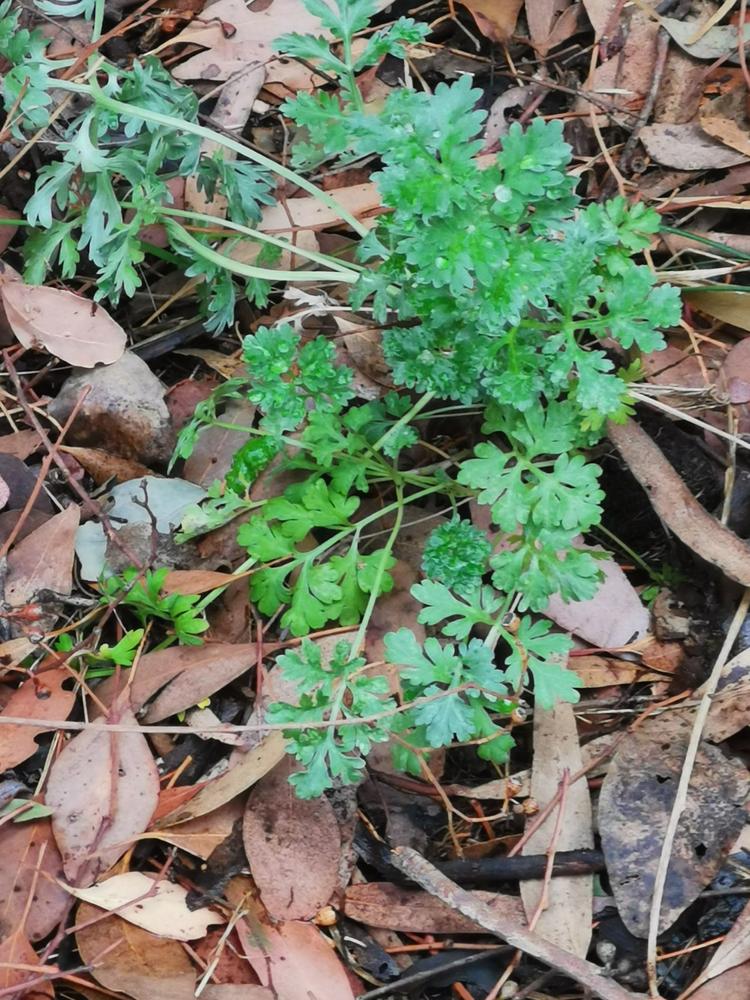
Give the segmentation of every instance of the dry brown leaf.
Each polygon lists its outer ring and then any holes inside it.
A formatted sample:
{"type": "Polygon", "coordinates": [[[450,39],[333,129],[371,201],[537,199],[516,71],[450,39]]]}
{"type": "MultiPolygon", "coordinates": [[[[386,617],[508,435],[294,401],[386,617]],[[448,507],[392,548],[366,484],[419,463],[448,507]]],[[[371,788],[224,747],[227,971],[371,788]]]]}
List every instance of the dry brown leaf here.
{"type": "Polygon", "coordinates": [[[656,123],[642,127],[639,137],[651,157],[663,166],[672,167],[688,170],[717,169],[728,167],[747,162],[747,157],[712,138],[694,121],[680,124],[656,123]]]}
{"type": "MultiPolygon", "coordinates": [[[[750,961],[734,966],[719,977],[710,979],[695,991],[690,993],[690,1000],[735,1000],[735,998],[746,997],[750,995],[750,961]]],[[[742,917],[741,913],[738,923],[742,917]]]]}
{"type": "Polygon", "coordinates": [[[268,988],[251,984],[218,983],[209,985],[201,993],[202,1000],[277,1000],[278,995],[268,988]]]}
{"type": "MultiPolygon", "coordinates": [[[[639,729],[627,734],[618,746],[601,789],[598,811],[598,823],[610,881],[620,916],[630,932],[639,937],[647,936],[654,879],[690,736],[691,720],[668,715],[646,721],[639,729]]],[[[719,871],[724,858],[746,821],[744,805],[749,785],[746,767],[707,742],[702,742],[672,848],[659,925],[662,930],[669,927],[719,871]]]]}
{"type": "Polygon", "coordinates": [[[750,122],[748,118],[747,89],[743,86],[734,89],[707,103],[700,112],[700,124],[705,132],[726,145],[750,158],[750,122]]]}
{"type": "Polygon", "coordinates": [[[245,428],[252,427],[255,414],[255,407],[246,401],[231,401],[227,406],[221,418],[223,424],[237,424],[240,429],[234,431],[225,427],[209,427],[201,432],[193,450],[184,467],[183,478],[200,486],[208,487],[216,480],[223,480],[230,468],[236,452],[248,440],[245,428]]]}
{"type": "Polygon", "coordinates": [[[209,570],[172,570],[167,574],[161,592],[168,595],[183,595],[200,594],[238,582],[238,577],[232,574],[209,570]]]}
{"type": "Polygon", "coordinates": [[[341,836],[333,808],[326,797],[306,801],[297,797],[288,780],[293,768],[291,758],[286,757],[256,785],[248,798],[243,827],[243,840],[253,878],[269,916],[275,921],[309,919],[328,903],[336,889],[341,852],[341,836]]]}
{"type": "Polygon", "coordinates": [[[470,10],[474,17],[480,32],[495,42],[502,43],[508,41],[515,29],[519,14],[525,0],[460,0],[460,2],[470,10]]]}
{"type": "Polygon", "coordinates": [[[30,941],[36,941],[46,937],[65,916],[69,905],[69,896],[57,881],[62,875],[62,860],[55,844],[49,820],[6,824],[2,832],[2,863],[0,867],[0,940],[6,937],[22,920],[30,892],[34,889],[34,900],[26,917],[25,932],[30,941]]]}
{"type": "Polygon", "coordinates": [[[618,0],[583,0],[583,4],[596,36],[598,40],[607,29],[612,30],[617,24],[613,17],[614,13],[620,9],[618,0]]]}
{"type": "Polygon", "coordinates": [[[214,910],[204,907],[191,910],[187,904],[187,890],[181,886],[163,879],[159,880],[142,872],[133,871],[116,875],[88,888],[67,887],[69,892],[77,898],[107,911],[116,910],[121,918],[155,935],[177,941],[187,941],[202,937],[210,926],[224,922],[224,917],[214,910]]]}
{"type": "MultiPolygon", "coordinates": [[[[51,518],[24,538],[12,549],[8,558],[8,575],[5,590],[5,598],[12,607],[21,607],[34,600],[39,591],[48,590],[61,594],[71,594],[75,538],[80,519],[80,510],[74,504],[65,510],[51,518]]],[[[44,630],[52,625],[58,614],[51,608],[37,624],[44,630]]]]}
{"type": "Polygon", "coordinates": [[[568,664],[569,668],[574,671],[581,681],[581,687],[587,689],[629,684],[636,682],[642,682],[664,680],[663,674],[646,671],[636,663],[594,654],[571,657],[568,664]]]}
{"type": "Polygon", "coordinates": [[[542,58],[553,48],[561,44],[573,35],[577,30],[580,5],[574,4],[569,0],[526,0],[526,17],[533,47],[542,58]]]}
{"type": "Polygon", "coordinates": [[[155,829],[143,834],[141,839],[153,838],[164,841],[205,860],[232,832],[235,823],[243,817],[245,809],[244,797],[239,796],[207,815],[201,816],[182,824],[178,828],[155,829]]]}
{"type": "Polygon", "coordinates": [[[52,823],[55,839],[62,855],[66,879],[77,884],[87,885],[125,853],[134,838],[146,830],[158,800],[159,775],[145,736],[137,730],[137,721],[127,702],[128,691],[124,691],[110,710],[107,722],[132,725],[134,732],[112,732],[105,724],[93,724],[68,742],[50,768],[45,801],[53,810],[52,823]]]}
{"type": "Polygon", "coordinates": [[[20,460],[24,460],[39,449],[42,441],[36,431],[32,430],[20,430],[13,433],[0,436],[0,453],[12,455],[20,460]]]}
{"type": "Polygon", "coordinates": [[[670,529],[700,557],[717,567],[731,579],[750,587],[750,546],[708,513],[695,498],[650,436],[630,418],[624,425],[608,424],[608,433],[633,474],[646,491],[656,512],[670,529]]]}
{"type": "MultiPolygon", "coordinates": [[[[572,632],[598,648],[617,648],[645,635],[649,627],[650,616],[633,587],[618,564],[613,559],[609,558],[597,562],[598,569],[604,574],[594,597],[589,600],[566,602],[556,595],[551,596],[544,613],[564,630],[572,632]]],[[[581,542],[578,548],[587,548],[581,542]]]]}
{"type": "MultiPolygon", "coordinates": [[[[485,933],[479,925],[426,892],[403,888],[394,884],[373,882],[352,885],[347,888],[343,904],[343,911],[351,919],[372,927],[422,934],[437,933],[452,934],[485,933]]],[[[499,893],[476,891],[473,895],[523,924],[525,920],[523,907],[518,897],[499,893]]]]}
{"type": "Polygon", "coordinates": [[[32,987],[13,991],[11,987],[20,986],[30,980],[36,979],[42,972],[39,959],[24,932],[22,927],[16,927],[0,944],[0,993],[14,997],[22,997],[26,1000],[37,1000],[42,997],[54,997],[53,983],[47,982],[37,983],[32,987]],[[39,973],[33,970],[39,966],[39,973]]]}
{"type": "Polygon", "coordinates": [[[31,286],[21,282],[13,281],[0,283],[0,295],[7,319],[20,343],[28,349],[44,350],[70,364],[85,368],[92,368],[97,364],[110,364],[123,355],[126,343],[126,332],[100,305],[68,291],[45,286],[31,286]]]}
{"type": "Polygon", "coordinates": [[[274,767],[283,758],[285,751],[285,740],[280,732],[272,731],[256,747],[242,755],[238,755],[237,760],[230,769],[208,783],[197,792],[189,801],[161,819],[161,825],[166,826],[176,825],[211,812],[228,802],[254,784],[274,767]]]}
{"type": "MultiPolygon", "coordinates": [[[[569,952],[585,958],[590,943],[593,912],[593,875],[553,878],[545,891],[543,880],[525,880],[520,883],[521,894],[528,922],[534,915],[544,895],[547,903],[534,927],[536,933],[569,952]]],[[[569,777],[583,767],[575,716],[571,705],[562,703],[551,710],[535,708],[533,725],[534,731],[531,795],[542,809],[556,794],[566,771],[569,777]]],[[[574,850],[594,847],[591,801],[587,782],[579,781],[566,788],[563,817],[558,836],[554,843],[555,850],[574,850]]],[[[553,835],[558,819],[558,810],[554,810],[550,817],[529,837],[523,848],[523,855],[546,853],[551,848],[553,835]]]]}
{"type": "Polygon", "coordinates": [[[39,719],[40,726],[35,727],[6,724],[0,724],[0,770],[5,771],[28,759],[39,749],[35,736],[48,731],[44,721],[66,719],[76,700],[73,677],[65,668],[58,668],[27,679],[13,692],[0,717],[0,723],[3,717],[39,719]]]}
{"type": "MultiPolygon", "coordinates": [[[[153,724],[187,709],[207,698],[254,666],[257,661],[257,645],[253,643],[245,644],[213,643],[198,647],[173,647],[160,653],[170,652],[183,669],[166,684],[149,706],[144,718],[148,724],[153,724]]],[[[145,703],[142,699],[144,688],[134,685],[131,697],[139,707],[145,703]]],[[[148,658],[143,656],[138,673],[143,673],[143,661],[148,658]]]]}
{"type": "Polygon", "coordinates": [[[701,984],[695,993],[690,993],[694,1000],[731,1000],[736,997],[746,997],[750,988],[750,908],[745,907],[740,913],[732,927],[719,946],[706,967],[690,989],[694,989],[697,983],[701,984]]]}
{"type": "MultiPolygon", "coordinates": [[[[739,64],[738,48],[739,40],[739,30],[735,24],[714,25],[696,41],[692,41],[698,28],[698,22],[694,20],[684,20],[664,16],[660,20],[662,25],[683,50],[695,59],[715,60],[720,59],[739,64]]],[[[744,30],[745,38],[750,40],[750,24],[746,24],[744,30]]]]}
{"type": "Polygon", "coordinates": [[[196,970],[182,946],[176,941],[159,937],[117,916],[83,901],[77,909],[76,925],[83,925],[75,934],[77,947],[83,961],[89,967],[94,978],[105,988],[123,993],[137,1000],[193,1000],[196,977],[196,970]]]}
{"type": "MultiPolygon", "coordinates": [[[[627,117],[623,115],[622,120],[632,127],[632,114],[638,112],[651,87],[656,59],[656,43],[659,25],[641,9],[631,6],[629,10],[617,14],[613,20],[607,18],[606,23],[610,32],[616,31],[624,36],[623,45],[612,45],[610,58],[598,65],[586,82],[585,90],[595,93],[601,93],[609,105],[630,113],[627,117]]],[[[575,101],[575,109],[583,113],[583,122],[589,122],[592,105],[582,97],[575,101]]],[[[591,4],[587,3],[586,7],[591,17],[591,4]]]]}
{"type": "Polygon", "coordinates": [[[100,485],[113,479],[117,482],[125,482],[147,476],[156,475],[148,467],[137,462],[123,458],[102,449],[72,447],[59,444],[58,450],[70,455],[90,474],[96,483],[100,485]]]}
{"type": "Polygon", "coordinates": [[[343,965],[333,949],[315,926],[307,922],[287,921],[276,924],[266,914],[262,905],[252,892],[252,884],[248,879],[235,878],[227,887],[227,898],[232,906],[242,905],[248,914],[238,922],[237,928],[243,950],[262,986],[272,986],[274,995],[285,1000],[355,1000],[352,985],[343,965]]]}

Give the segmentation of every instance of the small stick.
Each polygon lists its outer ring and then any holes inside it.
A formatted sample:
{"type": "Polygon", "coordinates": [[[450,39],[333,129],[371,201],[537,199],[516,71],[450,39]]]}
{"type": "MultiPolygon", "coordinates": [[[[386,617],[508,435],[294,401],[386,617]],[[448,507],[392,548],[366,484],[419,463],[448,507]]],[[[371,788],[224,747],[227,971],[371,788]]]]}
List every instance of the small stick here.
{"type": "Polygon", "coordinates": [[[575,980],[601,1000],[634,1000],[643,996],[631,992],[605,976],[601,968],[562,949],[503,915],[452,882],[416,851],[405,847],[397,847],[392,853],[393,865],[435,897],[482,926],[490,933],[518,949],[575,980]]]}

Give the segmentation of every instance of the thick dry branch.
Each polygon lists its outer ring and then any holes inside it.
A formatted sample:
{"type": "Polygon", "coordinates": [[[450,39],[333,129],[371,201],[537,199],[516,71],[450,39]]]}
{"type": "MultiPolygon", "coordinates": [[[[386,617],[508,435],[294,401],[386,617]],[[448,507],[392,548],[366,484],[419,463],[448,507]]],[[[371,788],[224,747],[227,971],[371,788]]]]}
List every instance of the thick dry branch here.
{"type": "Polygon", "coordinates": [[[427,891],[482,926],[490,933],[532,957],[568,976],[589,989],[593,995],[603,1000],[634,1000],[644,995],[632,993],[604,975],[601,968],[562,949],[500,914],[470,893],[460,888],[417,852],[409,848],[399,847],[392,852],[392,862],[400,871],[427,891]]]}
{"type": "Polygon", "coordinates": [[[746,587],[750,586],[750,546],[705,510],[696,499],[650,436],[632,419],[623,424],[608,424],[608,434],[635,477],[647,493],[654,509],[669,529],[700,557],[718,568],[728,577],[746,587]]]}

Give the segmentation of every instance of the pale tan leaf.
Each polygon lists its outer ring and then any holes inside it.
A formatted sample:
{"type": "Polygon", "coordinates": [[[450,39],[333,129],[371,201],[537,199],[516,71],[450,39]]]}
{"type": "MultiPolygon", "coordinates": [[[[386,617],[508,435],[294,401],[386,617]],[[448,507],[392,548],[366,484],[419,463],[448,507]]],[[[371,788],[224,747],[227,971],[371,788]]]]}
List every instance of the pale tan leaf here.
{"type": "Polygon", "coordinates": [[[159,880],[141,872],[132,871],[114,876],[87,888],[66,886],[67,890],[77,898],[107,911],[116,910],[121,918],[155,935],[177,941],[187,941],[202,937],[210,926],[224,922],[224,917],[214,910],[204,907],[192,910],[187,905],[187,890],[181,886],[163,879],[159,880]]]}
{"type": "Polygon", "coordinates": [[[285,740],[280,732],[272,731],[257,746],[243,755],[239,755],[236,763],[228,770],[202,787],[191,800],[161,819],[161,826],[172,826],[209,813],[223,805],[257,782],[281,760],[285,752],[285,740]]]}
{"type": "Polygon", "coordinates": [[[88,965],[94,978],[105,988],[123,993],[138,1000],[193,1000],[196,977],[196,970],[182,946],[176,941],[160,937],[98,907],[82,901],[77,910],[76,924],[81,927],[75,934],[77,948],[84,963],[88,965]]]}
{"type": "MultiPolygon", "coordinates": [[[[745,330],[750,331],[750,295],[729,289],[725,292],[703,291],[688,291],[684,293],[686,301],[697,310],[724,322],[745,330]]],[[[740,345],[735,348],[739,349],[740,345]]]]}
{"type": "MultiPolygon", "coordinates": [[[[569,776],[582,769],[582,760],[575,716],[571,704],[562,703],[550,710],[541,709],[537,704],[534,714],[534,751],[532,767],[531,795],[542,809],[556,794],[566,771],[569,776]]],[[[591,939],[593,908],[593,875],[552,878],[546,890],[547,906],[541,913],[534,927],[536,933],[569,952],[585,958],[591,939]]],[[[559,818],[557,808],[524,844],[523,855],[544,854],[553,846],[556,851],[593,848],[592,809],[587,781],[579,781],[567,787],[564,802],[564,812],[556,841],[552,844],[552,836],[559,818]]],[[[534,917],[544,892],[543,880],[523,880],[521,884],[521,895],[528,921],[534,917]]]]}
{"type": "Polygon", "coordinates": [[[79,884],[90,884],[100,872],[111,866],[128,848],[135,837],[146,829],[157,804],[159,789],[159,776],[145,736],[137,730],[137,721],[127,702],[125,690],[112,707],[106,721],[132,725],[134,731],[114,732],[108,729],[106,722],[91,725],[68,742],[51,767],[47,784],[46,803],[53,809],[52,824],[56,841],[63,857],[65,874],[68,880],[79,884]]]}
{"type": "Polygon", "coordinates": [[[243,578],[232,574],[208,570],[173,570],[168,573],[162,586],[162,593],[169,595],[185,595],[202,594],[215,589],[233,584],[243,578]]]}
{"type": "Polygon", "coordinates": [[[97,364],[110,364],[122,356],[126,344],[126,334],[122,327],[112,319],[102,306],[68,291],[45,286],[30,286],[20,281],[0,283],[0,294],[7,319],[20,343],[28,349],[45,350],[70,364],[85,368],[92,368],[97,364]]]}
{"type": "Polygon", "coordinates": [[[309,800],[300,799],[293,791],[288,779],[293,770],[291,757],[283,760],[257,784],[248,798],[243,827],[243,840],[253,876],[266,909],[273,920],[294,920],[311,918],[330,900],[336,888],[341,854],[341,836],[333,808],[326,797],[309,800]]]}
{"type": "Polygon", "coordinates": [[[32,430],[20,430],[13,433],[0,436],[0,453],[13,455],[23,461],[40,448],[41,440],[36,431],[32,430]]]}
{"type": "Polygon", "coordinates": [[[747,98],[747,89],[743,86],[736,88],[705,104],[700,113],[700,124],[705,133],[750,158],[750,123],[748,119],[747,98]]]}
{"type": "Polygon", "coordinates": [[[525,6],[527,23],[534,48],[541,56],[545,56],[554,47],[562,43],[576,32],[579,7],[572,4],[571,0],[526,0],[525,6]]]}
{"type": "Polygon", "coordinates": [[[747,156],[717,141],[709,135],[697,123],[690,122],[681,124],[655,123],[642,128],[639,137],[651,157],[662,166],[691,170],[706,169],[719,169],[747,162],[747,156]]]}

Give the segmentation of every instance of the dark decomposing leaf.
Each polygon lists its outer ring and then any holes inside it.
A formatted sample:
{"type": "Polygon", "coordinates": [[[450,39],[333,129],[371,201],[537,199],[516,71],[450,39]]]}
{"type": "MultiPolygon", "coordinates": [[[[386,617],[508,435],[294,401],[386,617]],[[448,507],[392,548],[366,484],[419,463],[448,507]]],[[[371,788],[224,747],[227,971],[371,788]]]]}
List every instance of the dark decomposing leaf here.
{"type": "MultiPolygon", "coordinates": [[[[601,790],[598,809],[599,825],[608,871],[619,914],[629,931],[639,937],[647,936],[654,879],[687,748],[692,722],[689,717],[666,717],[650,720],[624,738],[617,749],[601,790]]],[[[659,928],[667,929],[716,874],[746,820],[745,802],[750,784],[746,767],[706,741],[702,742],[689,787],[687,802],[679,822],[669,865],[659,928]]]]}

